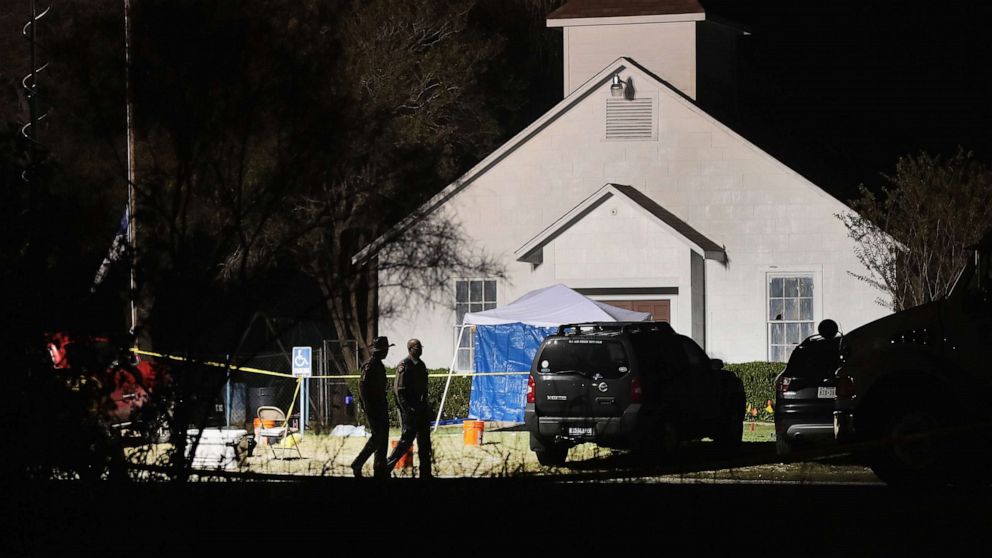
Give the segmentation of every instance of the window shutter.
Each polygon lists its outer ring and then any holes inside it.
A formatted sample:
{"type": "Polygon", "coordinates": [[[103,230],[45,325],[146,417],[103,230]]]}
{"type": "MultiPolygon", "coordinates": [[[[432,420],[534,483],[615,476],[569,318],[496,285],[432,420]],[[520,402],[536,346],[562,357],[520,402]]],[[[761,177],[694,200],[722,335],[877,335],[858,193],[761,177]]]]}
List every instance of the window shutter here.
{"type": "Polygon", "coordinates": [[[606,140],[650,140],[654,138],[654,111],[655,99],[651,97],[631,99],[607,99],[606,114],[606,140]]]}

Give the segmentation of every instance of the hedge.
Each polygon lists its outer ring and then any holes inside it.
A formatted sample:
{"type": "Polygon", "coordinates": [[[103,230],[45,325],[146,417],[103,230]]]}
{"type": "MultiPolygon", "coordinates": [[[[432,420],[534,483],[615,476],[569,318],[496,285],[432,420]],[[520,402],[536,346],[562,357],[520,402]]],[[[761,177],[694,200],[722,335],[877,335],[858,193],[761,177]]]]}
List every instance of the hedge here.
{"type": "MultiPolygon", "coordinates": [[[[756,408],[758,411],[757,420],[770,420],[774,414],[767,412],[767,402],[775,400],[773,381],[775,377],[784,367],[784,363],[758,361],[724,365],[725,369],[734,372],[743,381],[748,408],[756,408]]],[[[443,413],[441,419],[464,418],[468,416],[470,392],[472,382],[470,377],[456,376],[452,378],[443,413]]],[[[428,382],[429,399],[435,407],[440,403],[444,390],[446,378],[432,378],[428,382]]],[[[395,407],[392,395],[390,393],[390,426],[400,426],[399,414],[395,407]]],[[[348,387],[357,400],[358,390],[358,379],[347,379],[348,387]]],[[[366,424],[364,412],[358,404],[356,410],[356,419],[358,424],[366,424]]],[[[428,374],[448,374],[448,369],[431,369],[428,374]]],[[[387,367],[387,374],[391,375],[395,373],[393,369],[387,367]]],[[[388,387],[392,390],[392,379],[388,387]]]]}
{"type": "MultiPolygon", "coordinates": [[[[776,375],[784,369],[786,363],[756,361],[733,364],[726,364],[725,369],[736,373],[741,379],[744,385],[746,399],[749,410],[755,407],[758,411],[757,420],[771,420],[773,414],[767,411],[768,401],[774,403],[775,395],[773,383],[776,375]]],[[[749,414],[749,419],[753,416],[749,414]]]]}
{"type": "MultiPolygon", "coordinates": [[[[442,420],[457,418],[464,418],[468,416],[469,400],[472,381],[470,377],[458,376],[453,376],[446,400],[442,420]]],[[[431,377],[428,381],[428,391],[429,399],[434,408],[435,416],[443,394],[447,378],[437,378],[431,377]]],[[[400,427],[399,413],[392,394],[393,381],[391,378],[388,382],[390,410],[390,426],[400,427]]],[[[348,388],[358,401],[358,379],[347,379],[348,388]]],[[[356,420],[358,424],[367,424],[364,412],[360,405],[356,405],[356,420]]],[[[449,369],[429,369],[428,374],[447,374],[449,369]]],[[[395,370],[387,367],[387,375],[395,375],[395,370]]]]}

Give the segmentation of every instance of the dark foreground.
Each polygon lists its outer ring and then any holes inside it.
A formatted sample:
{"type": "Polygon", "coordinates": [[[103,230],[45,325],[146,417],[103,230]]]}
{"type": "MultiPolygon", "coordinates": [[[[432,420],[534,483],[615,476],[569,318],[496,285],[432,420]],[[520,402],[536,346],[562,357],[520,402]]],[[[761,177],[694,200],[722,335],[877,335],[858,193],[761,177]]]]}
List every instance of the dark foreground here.
{"type": "Polygon", "coordinates": [[[628,482],[555,482],[549,479],[438,479],[427,485],[415,480],[393,480],[386,484],[348,479],[309,479],[305,481],[114,485],[102,484],[52,483],[3,486],[1,556],[70,555],[97,556],[256,556],[265,551],[281,556],[341,556],[363,551],[407,555],[419,549],[435,555],[463,556],[480,553],[521,556],[599,551],[662,555],[672,548],[690,548],[693,555],[912,556],[937,552],[946,556],[966,555],[985,547],[992,522],[992,494],[986,489],[895,490],[884,486],[659,485],[628,482]]]}

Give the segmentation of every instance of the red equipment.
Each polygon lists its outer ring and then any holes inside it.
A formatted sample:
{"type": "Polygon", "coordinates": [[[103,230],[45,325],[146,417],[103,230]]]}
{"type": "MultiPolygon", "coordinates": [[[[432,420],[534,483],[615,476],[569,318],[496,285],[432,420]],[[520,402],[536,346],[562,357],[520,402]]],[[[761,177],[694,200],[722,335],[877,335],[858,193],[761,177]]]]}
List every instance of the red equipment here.
{"type": "Polygon", "coordinates": [[[74,389],[78,390],[85,386],[98,395],[98,408],[110,423],[121,423],[129,421],[133,412],[143,406],[149,399],[149,394],[161,379],[161,374],[153,363],[141,360],[126,347],[122,347],[103,337],[72,337],[62,332],[49,335],[47,346],[54,370],[65,375],[67,383],[74,389]]]}

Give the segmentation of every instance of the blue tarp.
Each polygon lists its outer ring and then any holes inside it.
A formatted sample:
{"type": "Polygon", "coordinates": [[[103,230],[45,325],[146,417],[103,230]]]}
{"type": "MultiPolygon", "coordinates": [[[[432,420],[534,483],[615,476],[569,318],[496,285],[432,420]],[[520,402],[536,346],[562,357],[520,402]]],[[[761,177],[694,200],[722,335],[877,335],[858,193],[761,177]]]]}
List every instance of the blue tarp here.
{"type": "MultiPolygon", "coordinates": [[[[535,354],[544,338],[556,332],[557,328],[532,326],[520,322],[494,325],[477,325],[475,331],[474,372],[528,372],[535,354]]],[[[515,375],[479,376],[473,377],[469,409],[470,416],[480,420],[495,421],[523,422],[526,397],[527,374],[515,375]]]]}

